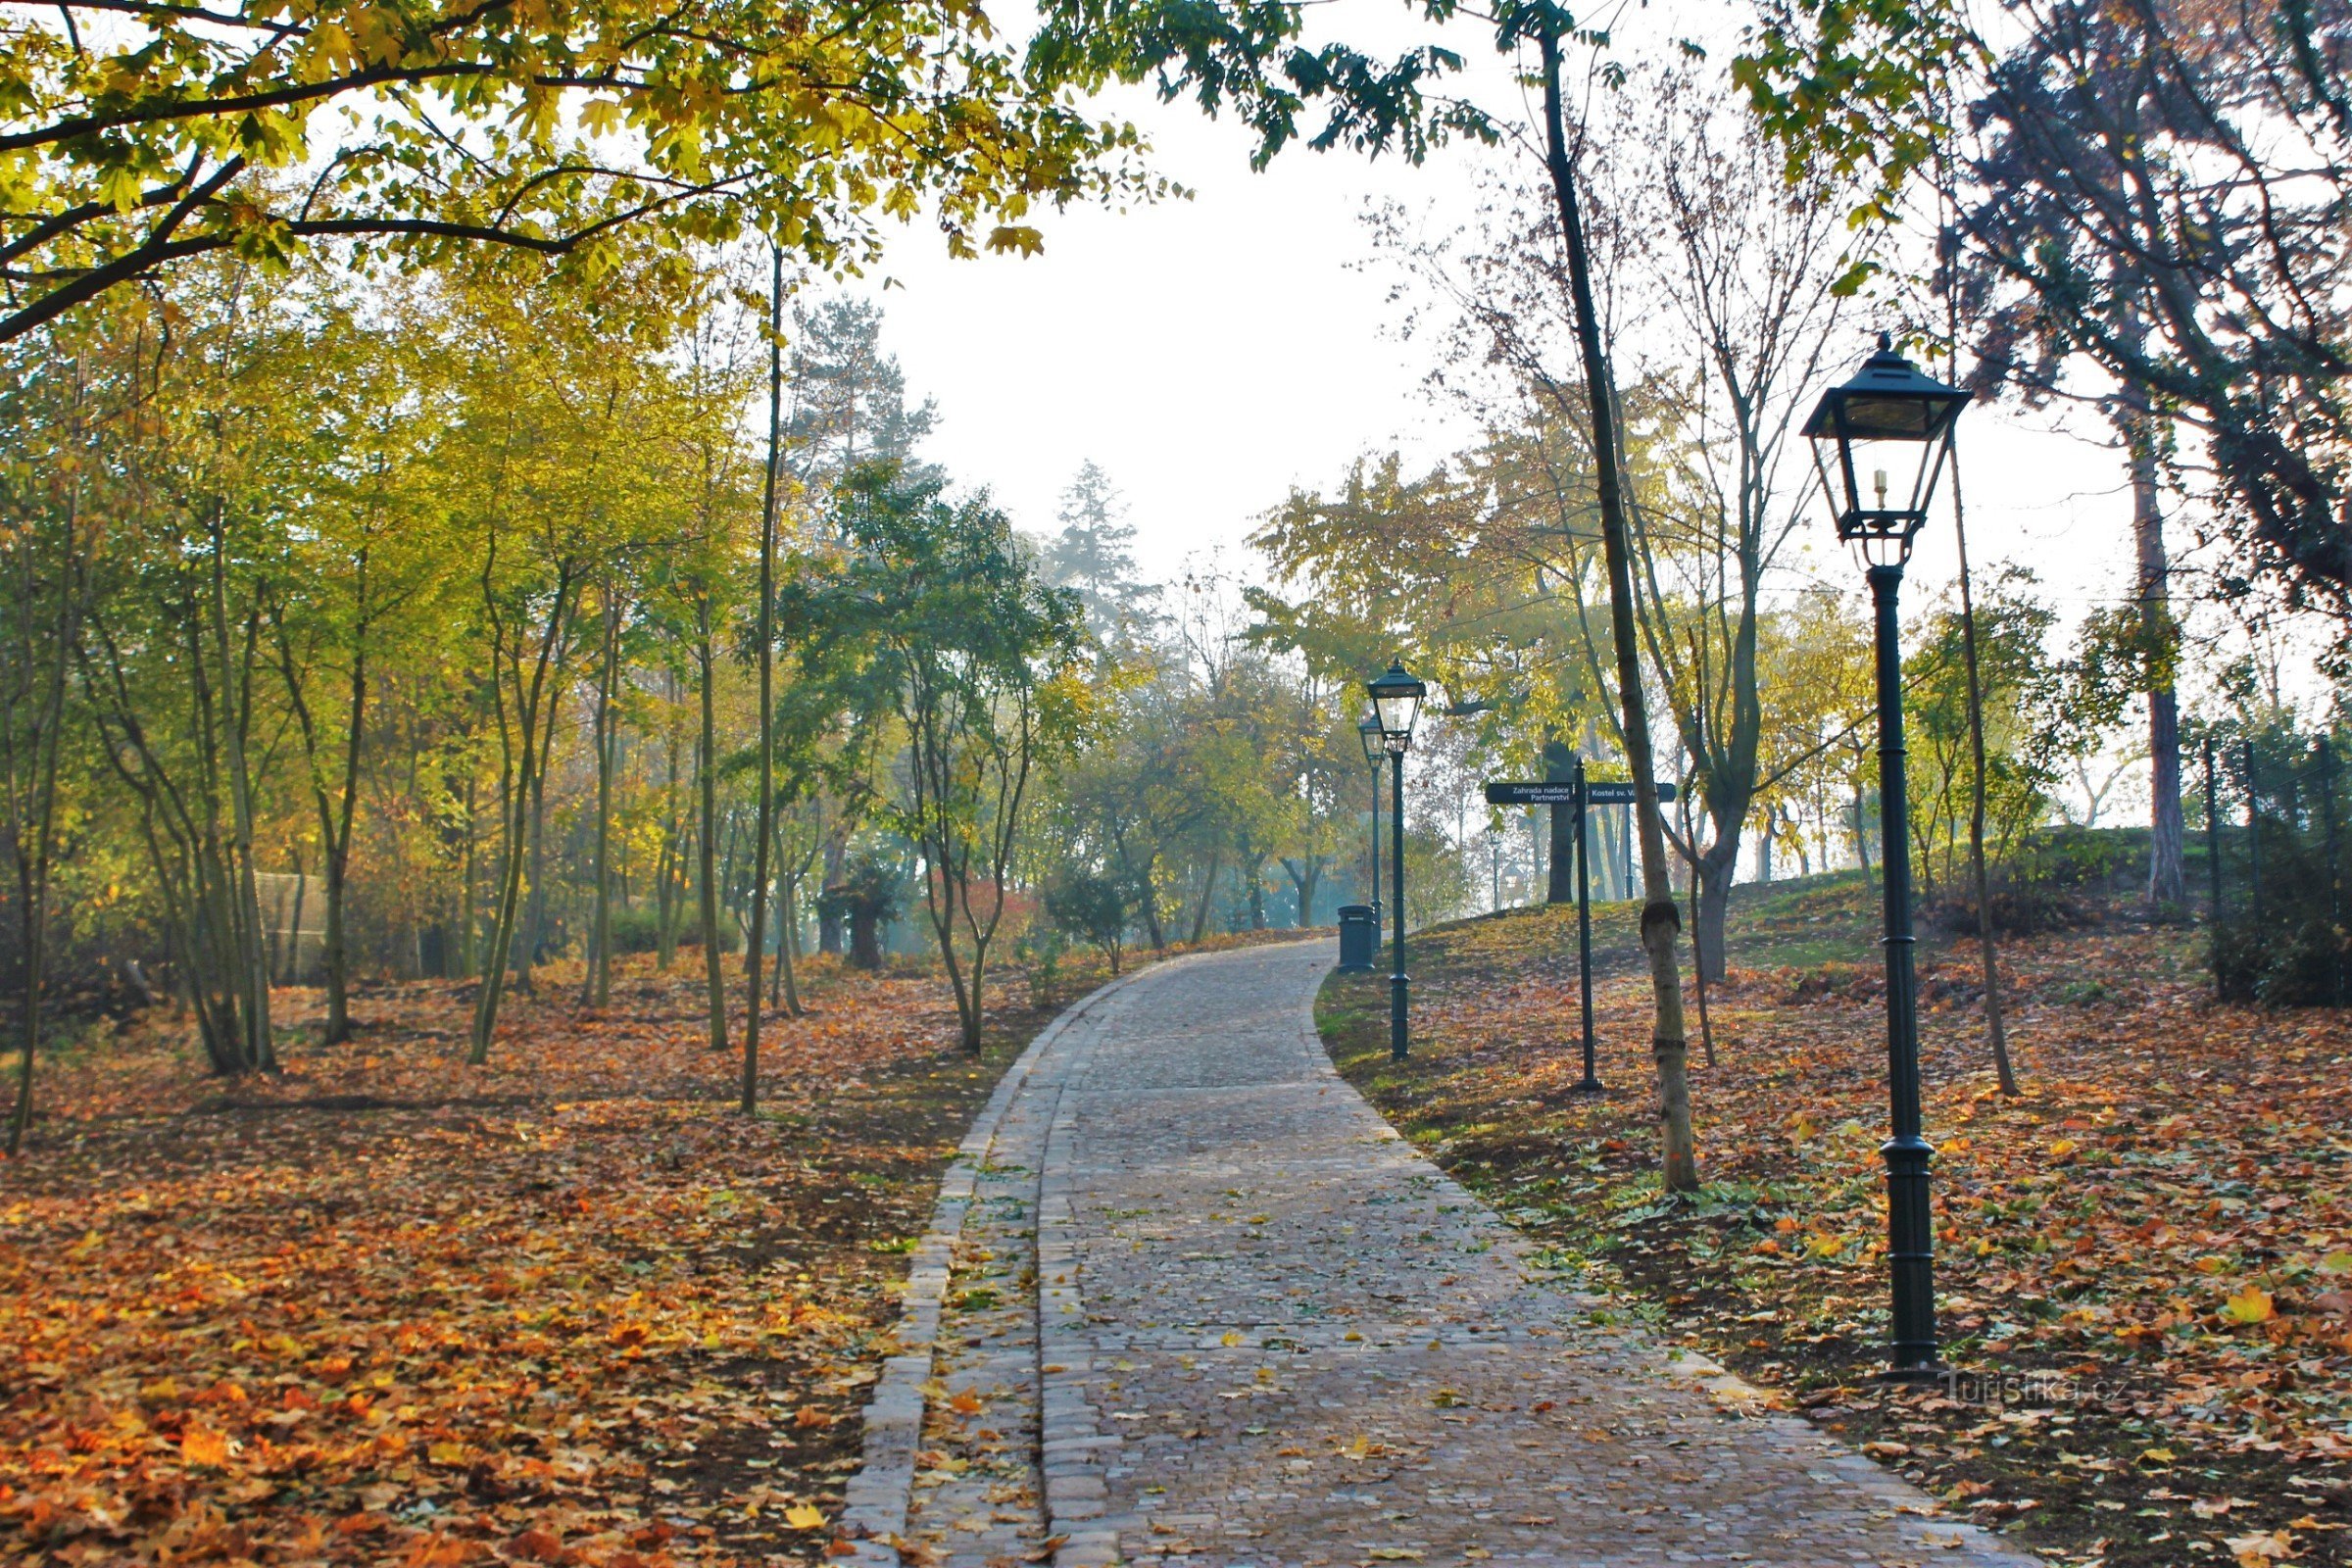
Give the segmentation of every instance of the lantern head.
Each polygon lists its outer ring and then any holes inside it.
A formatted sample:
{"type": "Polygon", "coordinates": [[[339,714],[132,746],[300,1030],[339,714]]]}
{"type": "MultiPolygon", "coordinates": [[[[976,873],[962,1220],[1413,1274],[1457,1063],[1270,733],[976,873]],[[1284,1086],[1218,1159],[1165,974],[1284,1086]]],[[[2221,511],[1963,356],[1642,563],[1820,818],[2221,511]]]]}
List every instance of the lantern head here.
{"type": "Polygon", "coordinates": [[[1389,670],[1367,683],[1385,749],[1393,755],[1400,755],[1408,749],[1419,705],[1426,694],[1426,684],[1407,673],[1398,659],[1393,661],[1389,670]]]}
{"type": "Polygon", "coordinates": [[[1881,333],[1878,348],[1852,379],[1824,393],[1804,426],[1840,539],[1853,545],[1871,564],[1899,564],[1908,559],[1912,538],[1925,522],[1929,504],[1950,451],[1954,425],[1972,394],[1930,378],[1892,348],[1888,335],[1881,333]]]}

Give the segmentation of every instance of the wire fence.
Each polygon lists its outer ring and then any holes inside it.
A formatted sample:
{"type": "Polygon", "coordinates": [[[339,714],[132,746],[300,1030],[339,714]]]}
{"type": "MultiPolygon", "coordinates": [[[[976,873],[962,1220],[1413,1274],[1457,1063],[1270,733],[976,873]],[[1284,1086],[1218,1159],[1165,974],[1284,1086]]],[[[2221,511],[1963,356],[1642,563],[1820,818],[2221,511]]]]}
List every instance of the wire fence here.
{"type": "Polygon", "coordinates": [[[2212,971],[2218,994],[2225,1000],[2279,1005],[2344,1005],[2352,992],[2352,949],[2345,928],[2347,822],[2346,746],[2343,735],[2311,735],[2280,727],[2258,730],[2215,724],[2200,737],[2200,801],[2191,801],[2191,829],[2202,827],[2212,971]]]}

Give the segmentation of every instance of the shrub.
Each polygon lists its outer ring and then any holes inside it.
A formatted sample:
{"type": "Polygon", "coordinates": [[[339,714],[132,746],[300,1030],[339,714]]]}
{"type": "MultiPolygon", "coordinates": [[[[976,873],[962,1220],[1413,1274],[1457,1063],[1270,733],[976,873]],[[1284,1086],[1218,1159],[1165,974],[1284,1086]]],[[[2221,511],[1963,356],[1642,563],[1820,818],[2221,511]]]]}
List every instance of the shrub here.
{"type": "MultiPolygon", "coordinates": [[[[1994,930],[2008,935],[2027,935],[2095,924],[2103,917],[2104,902],[2101,898],[2132,859],[2130,847],[2113,834],[2069,825],[2034,832],[1987,869],[1988,899],[1994,930]]],[[[1928,911],[1929,917],[1947,931],[1973,932],[1979,923],[1972,876],[1956,877],[1945,896],[1928,911]]]]}

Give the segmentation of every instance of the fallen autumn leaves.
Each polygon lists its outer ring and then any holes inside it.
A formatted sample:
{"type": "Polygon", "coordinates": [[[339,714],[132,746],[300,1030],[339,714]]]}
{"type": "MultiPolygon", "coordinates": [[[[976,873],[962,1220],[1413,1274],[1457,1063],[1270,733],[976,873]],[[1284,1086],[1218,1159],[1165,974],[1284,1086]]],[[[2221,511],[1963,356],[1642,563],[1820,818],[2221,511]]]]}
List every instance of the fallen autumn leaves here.
{"type": "Polygon", "coordinates": [[[953,1050],[954,1018],[933,979],[828,975],[816,983],[814,1015],[770,1025],[768,1112],[754,1121],[731,1112],[736,1058],[708,1051],[696,985],[633,969],[602,1014],[571,1008],[560,970],[513,1017],[487,1068],[463,1066],[464,995],[446,984],[382,987],[362,998],[363,1043],[331,1051],[293,1047],[284,1077],[224,1088],[159,1027],[44,1068],[43,1118],[0,1206],[0,1343],[8,1346],[0,1419],[0,1510],[11,1553],[50,1562],[403,1563],[418,1568],[491,1561],[639,1565],[817,1559],[858,1450],[858,1413],[893,1318],[905,1239],[921,1229],[938,1172],[997,1073],[1044,1015],[996,1018],[985,1064],[953,1050]]]}
{"type": "Polygon", "coordinates": [[[1663,1202],[1654,1171],[1644,992],[1628,977],[1602,989],[1602,1102],[1575,1097],[1575,994],[1565,911],[1531,911],[1426,932],[1413,947],[1415,1058],[1388,1065],[1381,982],[1338,979],[1324,992],[1325,1033],[1345,1070],[1399,1127],[1564,1261],[1589,1261],[1670,1335],[1700,1347],[1939,1494],[1953,1513],[2010,1527],[2019,1541],[2066,1561],[2142,1564],[2352,1562],[2352,1095],[2342,1075],[2352,1019],[2320,1011],[2272,1013],[2208,1004],[2190,934],[2120,924],[2008,947],[2027,1097],[2012,1103],[1992,1093],[1968,963],[1929,967],[1925,1031],[1930,1135],[1936,1139],[1937,1269],[1948,1359],[1974,1376],[1944,1389],[1894,1392],[1873,1382],[1885,1339],[1884,1025],[1875,974],[1863,964],[1743,969],[1708,995],[1722,1065],[1692,1068],[1708,1191],[1697,1204],[1663,1202]]]}

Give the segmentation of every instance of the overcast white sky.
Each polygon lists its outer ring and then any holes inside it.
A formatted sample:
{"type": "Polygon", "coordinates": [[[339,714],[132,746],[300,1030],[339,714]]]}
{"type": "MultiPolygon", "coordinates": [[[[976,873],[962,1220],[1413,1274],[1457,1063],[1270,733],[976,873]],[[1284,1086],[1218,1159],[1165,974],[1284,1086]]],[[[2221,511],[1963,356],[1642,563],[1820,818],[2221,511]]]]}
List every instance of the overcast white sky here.
{"type": "MultiPolygon", "coordinates": [[[[1465,421],[1422,386],[1434,345],[1398,339],[1391,270],[1375,263],[1362,216],[1369,205],[1396,200],[1443,226],[1467,211],[1474,162],[1503,156],[1484,148],[1442,152],[1423,167],[1295,149],[1253,174],[1240,128],[1135,93],[1115,105],[1153,140],[1156,165],[1198,195],[1127,214],[1084,210],[1047,219],[1044,256],[950,262],[929,232],[910,228],[892,251],[885,304],[888,346],[901,357],[912,394],[937,399],[942,422],[926,450],[963,484],[987,486],[1025,529],[1050,531],[1058,496],[1082,461],[1099,462],[1127,495],[1145,569],[1165,580],[1203,550],[1224,546],[1240,567],[1251,521],[1297,484],[1329,485],[1356,454],[1396,446],[1421,461],[1441,458],[1470,434],[1465,421]]],[[[2037,566],[2047,595],[2073,613],[2129,590],[2129,513],[2117,455],[2099,445],[2046,432],[2044,419],[1981,406],[1964,428],[1972,539],[1980,565],[2015,559],[2037,566]]],[[[1913,602],[1934,596],[1952,576],[1950,528],[1938,525],[1921,543],[1913,602]]],[[[1391,0],[1341,0],[1341,12],[1390,26],[1405,10],[1391,0]]],[[[1820,548],[1818,565],[1835,575],[1855,575],[1839,552],[1820,548]]],[[[1510,96],[1508,77],[1489,67],[1483,93],[1510,96]]],[[[1620,51],[1642,47],[1621,32],[1620,51]]],[[[1869,346],[1857,331],[1854,363],[1869,346]]]]}

